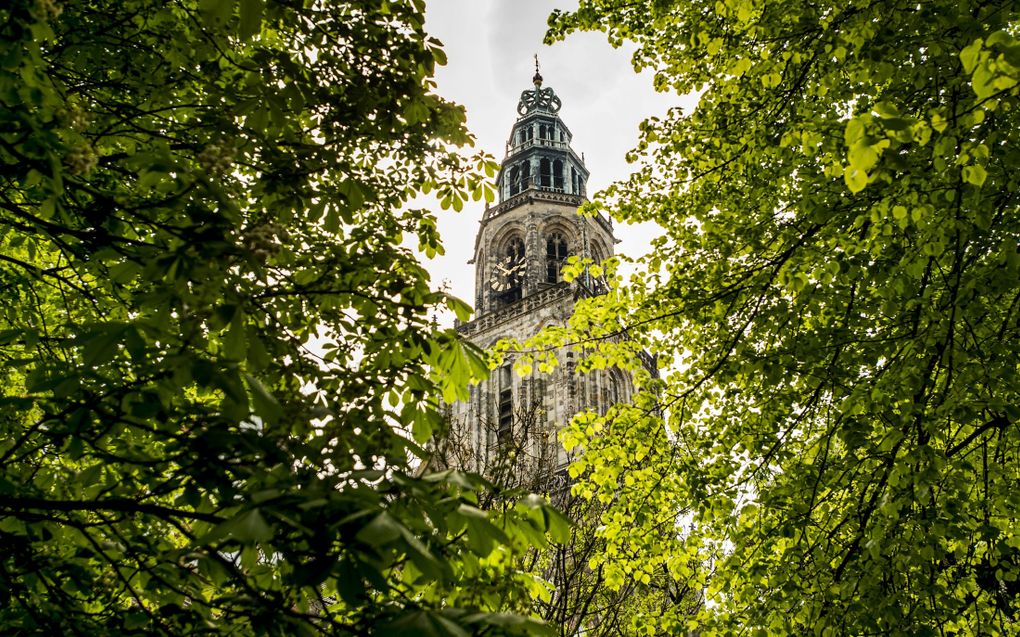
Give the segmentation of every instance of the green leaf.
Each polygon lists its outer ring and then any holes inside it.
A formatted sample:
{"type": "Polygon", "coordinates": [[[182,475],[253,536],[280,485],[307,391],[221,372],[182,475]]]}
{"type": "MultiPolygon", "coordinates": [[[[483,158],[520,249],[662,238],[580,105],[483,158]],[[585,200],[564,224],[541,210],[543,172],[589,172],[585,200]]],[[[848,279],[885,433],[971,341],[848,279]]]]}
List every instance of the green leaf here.
{"type": "Polygon", "coordinates": [[[963,65],[965,72],[969,74],[973,73],[978,63],[983,44],[982,39],[976,39],[969,45],[963,48],[960,53],[960,59],[963,65]]]}
{"type": "Polygon", "coordinates": [[[355,537],[360,541],[377,546],[386,545],[400,538],[404,530],[403,525],[396,519],[387,512],[382,512],[377,515],[357,533],[355,537]]]}
{"type": "Polygon", "coordinates": [[[470,615],[464,618],[464,623],[470,625],[477,624],[505,629],[511,629],[515,632],[520,631],[528,635],[533,635],[553,637],[559,634],[554,626],[534,618],[508,613],[480,613],[470,615]]]}
{"type": "Polygon", "coordinates": [[[447,306],[454,311],[458,320],[466,322],[470,319],[473,312],[473,310],[470,305],[458,298],[451,296],[447,296],[446,299],[447,306]]]}
{"type": "Polygon", "coordinates": [[[245,374],[244,376],[252,395],[252,401],[255,414],[261,417],[262,419],[271,424],[279,421],[283,414],[283,409],[279,402],[258,378],[249,374],[245,374]]]}
{"type": "Polygon", "coordinates": [[[467,529],[469,545],[479,556],[489,556],[498,545],[503,546],[509,544],[510,540],[504,531],[485,518],[472,515],[465,515],[465,522],[467,529]]]}
{"type": "Polygon", "coordinates": [[[247,355],[247,351],[245,321],[245,316],[243,310],[237,308],[223,339],[223,354],[225,358],[236,361],[240,361],[245,359],[247,355]]]}
{"type": "Polygon", "coordinates": [[[217,544],[224,540],[234,540],[246,544],[258,542],[265,542],[273,538],[273,529],[265,520],[258,509],[251,509],[240,512],[232,518],[215,526],[212,530],[196,541],[198,546],[207,546],[217,544]]]}
{"type": "Polygon", "coordinates": [[[149,617],[145,612],[139,611],[133,611],[126,614],[124,620],[124,627],[129,630],[136,630],[145,626],[149,623],[149,617]]]}
{"type": "Polygon", "coordinates": [[[844,182],[853,194],[859,192],[865,188],[868,182],[868,174],[863,170],[855,168],[849,168],[843,172],[844,182]]]}
{"type": "Polygon", "coordinates": [[[233,14],[234,4],[234,0],[200,0],[199,8],[199,12],[204,22],[208,28],[214,29],[224,26],[233,14]]]}
{"type": "Polygon", "coordinates": [[[407,411],[411,420],[413,438],[418,444],[423,444],[429,440],[433,434],[442,424],[442,417],[432,409],[420,409],[408,404],[407,411]]]}
{"type": "Polygon", "coordinates": [[[848,120],[848,121],[845,127],[844,136],[844,142],[849,147],[858,143],[864,138],[866,131],[865,123],[862,119],[856,118],[848,120]]]}
{"type": "Polygon", "coordinates": [[[264,4],[264,0],[240,0],[239,13],[240,18],[238,36],[243,41],[249,40],[260,33],[261,29],[264,4]]]}
{"type": "Polygon", "coordinates": [[[360,185],[356,181],[346,180],[339,184],[337,190],[345,199],[350,209],[357,209],[363,207],[365,200],[365,195],[360,185]]]}
{"type": "Polygon", "coordinates": [[[105,325],[94,329],[89,337],[83,338],[84,346],[82,356],[83,363],[86,367],[95,368],[111,361],[117,355],[123,336],[123,327],[119,325],[105,325]]]}
{"type": "Polygon", "coordinates": [[[263,517],[258,509],[253,509],[241,515],[236,522],[236,526],[231,529],[231,536],[246,542],[263,542],[272,539],[273,533],[272,529],[263,517]]]}
{"type": "Polygon", "coordinates": [[[963,178],[966,182],[979,187],[983,186],[987,178],[987,172],[981,165],[970,165],[964,167],[962,171],[963,178]]]}
{"type": "Polygon", "coordinates": [[[390,635],[394,637],[469,637],[470,633],[452,621],[435,612],[424,610],[412,610],[403,613],[393,620],[383,626],[383,634],[390,635]]]}
{"type": "Polygon", "coordinates": [[[546,527],[553,541],[563,544],[567,544],[571,539],[571,521],[567,518],[559,511],[551,506],[546,506],[543,510],[546,527]]]}

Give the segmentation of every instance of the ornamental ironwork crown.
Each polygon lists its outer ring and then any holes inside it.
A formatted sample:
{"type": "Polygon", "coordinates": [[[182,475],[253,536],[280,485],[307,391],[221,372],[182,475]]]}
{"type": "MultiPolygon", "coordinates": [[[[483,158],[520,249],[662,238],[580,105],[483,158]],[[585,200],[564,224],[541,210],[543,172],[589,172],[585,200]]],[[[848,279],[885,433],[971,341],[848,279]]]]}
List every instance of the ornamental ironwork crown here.
{"type": "Polygon", "coordinates": [[[557,113],[560,109],[562,104],[560,99],[551,88],[543,88],[537,87],[533,90],[526,90],[522,92],[517,108],[518,114],[523,115],[538,109],[546,110],[552,113],[557,113]]]}
{"type": "Polygon", "coordinates": [[[542,88],[543,77],[540,75],[538,57],[536,53],[535,58],[535,75],[533,76],[534,90],[526,90],[522,92],[517,109],[518,113],[522,116],[532,111],[540,109],[555,113],[559,111],[562,105],[561,101],[551,88],[542,88]]]}

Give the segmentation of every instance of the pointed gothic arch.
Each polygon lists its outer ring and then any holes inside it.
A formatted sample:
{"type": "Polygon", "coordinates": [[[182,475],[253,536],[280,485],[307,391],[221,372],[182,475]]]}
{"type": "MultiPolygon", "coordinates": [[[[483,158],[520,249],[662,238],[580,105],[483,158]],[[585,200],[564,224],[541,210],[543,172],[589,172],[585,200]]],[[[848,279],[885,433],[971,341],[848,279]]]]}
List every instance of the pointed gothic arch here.
{"type": "Polygon", "coordinates": [[[611,367],[608,372],[609,376],[609,384],[610,404],[613,405],[628,400],[630,396],[627,380],[623,372],[618,367],[611,367]]]}
{"type": "Polygon", "coordinates": [[[608,250],[602,240],[596,236],[591,238],[590,245],[590,255],[595,264],[599,264],[611,255],[611,251],[608,250]]]}
{"type": "Polygon", "coordinates": [[[570,254],[570,246],[564,234],[557,232],[553,232],[547,236],[546,243],[546,283],[556,283],[560,281],[560,272],[564,263],[570,254]]]}

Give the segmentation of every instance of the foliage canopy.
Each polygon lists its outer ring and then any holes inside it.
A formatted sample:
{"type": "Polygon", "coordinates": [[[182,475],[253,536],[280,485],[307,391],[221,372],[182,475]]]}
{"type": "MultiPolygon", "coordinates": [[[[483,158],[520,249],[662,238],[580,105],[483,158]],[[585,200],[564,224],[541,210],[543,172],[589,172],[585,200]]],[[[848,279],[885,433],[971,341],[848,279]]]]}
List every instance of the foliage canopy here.
{"type": "Polygon", "coordinates": [[[706,588],[708,603],[697,613],[647,617],[642,628],[669,634],[696,625],[703,634],[927,635],[1016,634],[1020,567],[1020,369],[1020,215],[1018,210],[1020,46],[1015,2],[966,0],[809,2],[801,0],[582,0],[577,11],[552,17],[552,39],[574,30],[604,30],[611,43],[635,42],[634,66],[653,70],[658,89],[702,93],[697,108],[644,122],[634,176],[604,193],[600,203],[625,220],[653,220],[665,230],[635,277],[605,297],[582,303],[568,333],[547,335],[534,344],[548,346],[579,339],[597,349],[591,365],[628,364],[633,354],[604,338],[623,329],[664,361],[664,380],[603,418],[582,415],[562,435],[566,445],[584,452],[573,468],[580,492],[614,502],[604,517],[609,562],[620,578],[659,577],[706,588]]]}
{"type": "Polygon", "coordinates": [[[457,472],[417,475],[412,461],[439,423],[438,401],[463,395],[469,381],[487,372],[478,355],[428,319],[438,307],[467,311],[465,304],[431,288],[427,274],[404,243],[409,236],[426,254],[440,250],[433,214],[405,206],[420,191],[436,189],[446,207],[483,194],[487,159],[464,160],[455,148],[468,143],[462,110],[434,96],[431,75],[444,58],[439,44],[423,32],[422,1],[289,2],[269,0],[13,0],[0,9],[0,545],[0,623],[7,634],[424,634],[428,635],[505,634],[542,629],[529,618],[502,612],[525,608],[542,582],[506,568],[503,556],[544,544],[546,531],[564,526],[540,498],[526,499],[493,516],[476,508],[484,480],[457,472]]]}

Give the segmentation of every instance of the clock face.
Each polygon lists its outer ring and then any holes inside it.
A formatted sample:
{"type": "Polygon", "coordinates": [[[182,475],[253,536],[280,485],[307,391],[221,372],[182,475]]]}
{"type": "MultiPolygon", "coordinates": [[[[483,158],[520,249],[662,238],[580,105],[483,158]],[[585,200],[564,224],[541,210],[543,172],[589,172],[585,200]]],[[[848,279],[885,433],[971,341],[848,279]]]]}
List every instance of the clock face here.
{"type": "Polygon", "coordinates": [[[522,255],[511,253],[495,264],[490,280],[490,287],[497,292],[503,292],[521,285],[524,277],[525,263],[522,255]]]}

